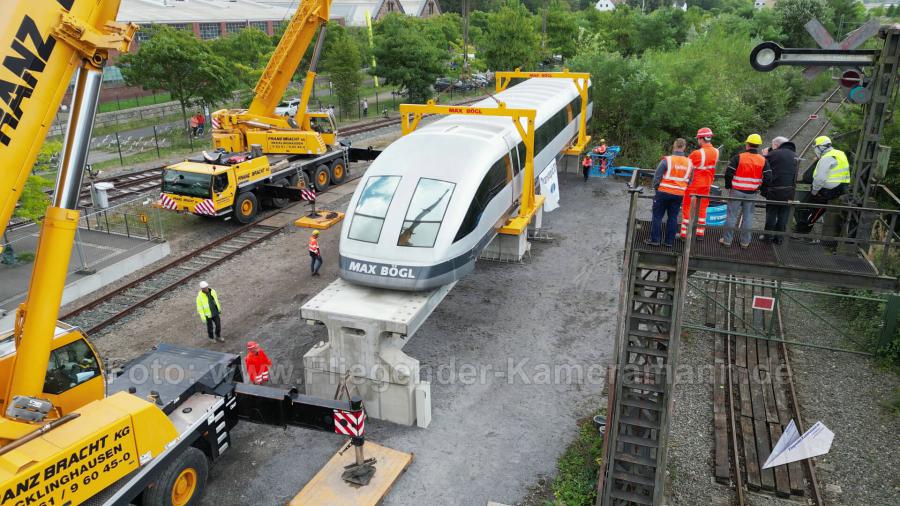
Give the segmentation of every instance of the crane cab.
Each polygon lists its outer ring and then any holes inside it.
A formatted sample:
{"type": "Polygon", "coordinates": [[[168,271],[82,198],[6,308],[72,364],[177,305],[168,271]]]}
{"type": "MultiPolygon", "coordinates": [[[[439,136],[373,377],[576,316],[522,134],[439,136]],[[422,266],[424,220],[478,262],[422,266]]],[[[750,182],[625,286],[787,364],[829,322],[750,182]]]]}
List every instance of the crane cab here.
{"type": "MultiPolygon", "coordinates": [[[[105,384],[102,363],[96,350],[79,328],[57,321],[54,335],[51,354],[46,373],[43,391],[41,397],[51,402],[54,408],[53,418],[61,417],[93,401],[103,399],[105,395],[105,384]]],[[[9,402],[9,386],[16,360],[16,347],[13,331],[0,335],[0,411],[5,413],[9,402]]]]}

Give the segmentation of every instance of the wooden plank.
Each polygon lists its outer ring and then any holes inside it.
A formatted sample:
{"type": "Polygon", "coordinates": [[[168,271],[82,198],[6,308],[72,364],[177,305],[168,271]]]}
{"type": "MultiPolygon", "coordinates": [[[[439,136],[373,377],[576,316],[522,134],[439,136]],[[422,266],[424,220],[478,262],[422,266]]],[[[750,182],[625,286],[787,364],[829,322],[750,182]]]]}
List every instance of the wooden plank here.
{"type": "Polygon", "coordinates": [[[379,504],[392,486],[413,460],[413,455],[395,450],[367,441],[364,446],[365,458],[376,458],[376,472],[368,485],[361,487],[350,485],[341,478],[345,466],[355,462],[355,451],[347,451],[342,455],[336,453],[329,461],[290,502],[288,506],[302,506],[316,504],[366,506],[379,504]]]}
{"type": "MultiPolygon", "coordinates": [[[[754,419],[754,423],[757,455],[760,457],[759,462],[760,468],[765,460],[762,456],[768,456],[771,452],[771,448],[768,428],[765,419],[754,419]]],[[[775,490],[774,472],[772,468],[760,470],[760,476],[762,488],[768,490],[775,490]]]]}
{"type": "MultiPolygon", "coordinates": [[[[776,494],[780,497],[789,497],[791,493],[791,489],[788,466],[786,465],[781,465],[773,468],[775,479],[776,494]]],[[[777,423],[768,423],[770,439],[773,446],[778,440],[782,434],[781,426],[777,423]]],[[[768,453],[765,458],[760,461],[764,462],[769,457],[768,453]]]]}
{"type": "Polygon", "coordinates": [[[735,364],[741,367],[747,368],[747,353],[746,338],[743,336],[735,336],[735,364]]]}
{"type": "Polygon", "coordinates": [[[766,412],[762,386],[759,375],[755,338],[748,338],[747,343],[749,379],[753,418],[757,420],[766,420],[766,412]]]}
{"type": "Polygon", "coordinates": [[[743,444],[744,461],[748,487],[752,490],[759,490],[761,486],[761,480],[759,464],[757,458],[756,448],[753,427],[753,421],[750,417],[740,416],[741,436],[743,444]]]}
{"type": "Polygon", "coordinates": [[[762,339],[757,339],[758,354],[760,365],[760,377],[763,381],[762,386],[764,397],[766,416],[766,421],[770,423],[779,423],[779,417],[775,401],[774,385],[771,375],[771,371],[775,370],[772,366],[769,356],[769,349],[768,345],[769,341],[762,339]]]}
{"type": "Polygon", "coordinates": [[[750,388],[749,371],[744,368],[740,368],[736,367],[737,375],[737,379],[740,397],[740,410],[742,416],[752,417],[752,406],[750,388]]]}
{"type": "Polygon", "coordinates": [[[728,426],[727,425],[727,408],[725,339],[729,339],[728,335],[720,335],[715,338],[714,365],[714,438],[715,442],[714,457],[714,475],[717,481],[727,483],[730,479],[728,426]]]}

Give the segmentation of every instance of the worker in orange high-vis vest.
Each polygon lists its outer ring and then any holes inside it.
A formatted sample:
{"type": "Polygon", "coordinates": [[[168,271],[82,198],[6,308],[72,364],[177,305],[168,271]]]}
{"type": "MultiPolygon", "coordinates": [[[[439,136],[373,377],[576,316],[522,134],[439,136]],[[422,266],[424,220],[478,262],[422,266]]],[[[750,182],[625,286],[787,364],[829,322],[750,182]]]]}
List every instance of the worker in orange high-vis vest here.
{"type": "Polygon", "coordinates": [[[661,229],[662,217],[666,216],[666,231],[661,243],[667,246],[673,246],[680,220],[680,210],[685,193],[690,184],[693,171],[690,159],[683,154],[687,144],[684,139],[678,138],[673,145],[673,155],[664,157],[658,165],[654,177],[653,186],[656,191],[653,201],[650,237],[645,243],[652,246],[659,246],[662,234],[661,229]]]}
{"type": "Polygon", "coordinates": [[[759,153],[759,148],[762,143],[761,135],[751,133],[745,141],[746,147],[745,151],[736,155],[730,160],[725,172],[725,187],[729,190],[729,196],[746,200],[728,200],[727,207],[726,228],[719,242],[726,247],[730,247],[733,240],[735,228],[740,221],[740,244],[742,248],[748,248],[752,238],[752,225],[755,202],[760,189],[764,185],[770,185],[772,180],[772,172],[768,162],[764,156],[759,153]]]}
{"type": "MultiPolygon", "coordinates": [[[[711,144],[713,133],[710,128],[705,127],[698,130],[697,137],[699,149],[695,150],[689,155],[693,168],[693,177],[690,185],[685,193],[682,205],[682,220],[680,234],[682,238],[686,237],[690,219],[692,195],[708,195],[715,177],[715,170],[718,159],[719,151],[711,144]]],[[[699,241],[705,236],[706,216],[709,199],[703,197],[699,201],[698,217],[695,231],[699,241]]]]}
{"type": "Polygon", "coordinates": [[[320,234],[318,230],[314,230],[309,238],[308,247],[308,251],[311,258],[311,276],[319,276],[318,272],[323,262],[320,248],[318,242],[318,238],[320,234]]]}
{"type": "Polygon", "coordinates": [[[589,172],[592,166],[592,159],[590,155],[586,155],[583,159],[582,164],[582,169],[584,181],[588,182],[589,172]]]}

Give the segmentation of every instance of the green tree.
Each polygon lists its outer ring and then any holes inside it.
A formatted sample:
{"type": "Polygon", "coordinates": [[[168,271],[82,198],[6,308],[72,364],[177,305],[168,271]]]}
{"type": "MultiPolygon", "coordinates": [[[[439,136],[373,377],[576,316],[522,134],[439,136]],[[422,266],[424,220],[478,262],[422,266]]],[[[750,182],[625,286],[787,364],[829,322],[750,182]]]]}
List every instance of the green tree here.
{"type": "Polygon", "coordinates": [[[362,76],[360,72],[361,60],[360,52],[357,44],[350,35],[342,30],[333,33],[329,32],[327,37],[331,42],[329,47],[324,52],[322,59],[322,68],[329,73],[332,82],[340,105],[345,109],[352,106],[358,95],[359,88],[362,82],[362,76]],[[332,38],[335,34],[339,35],[332,38]]]}
{"type": "Polygon", "coordinates": [[[823,0],[779,0],[774,7],[775,12],[777,13],[781,30],[785,37],[785,44],[789,47],[812,47],[814,43],[811,37],[803,26],[813,18],[826,22],[832,17],[832,11],[823,0]]]}
{"type": "Polygon", "coordinates": [[[52,188],[53,182],[49,179],[36,175],[32,175],[28,177],[17,207],[14,212],[14,216],[37,222],[43,217],[50,202],[50,197],[44,190],[52,188]]]}
{"type": "Polygon", "coordinates": [[[237,85],[237,72],[232,64],[212,52],[208,45],[201,42],[188,32],[173,29],[165,25],[155,25],[152,37],[141,45],[137,52],[124,55],[119,62],[126,84],[139,86],[148,90],[165,90],[180,103],[186,128],[187,125],[187,109],[194,104],[213,104],[227,98],[237,85]]]}
{"type": "Polygon", "coordinates": [[[541,54],[540,47],[540,37],[535,28],[535,19],[523,5],[516,0],[510,0],[502,8],[488,16],[488,26],[483,35],[481,51],[489,68],[493,70],[511,70],[518,67],[524,70],[532,68],[539,62],[541,54]]]}
{"type": "Polygon", "coordinates": [[[243,86],[254,86],[268,61],[269,57],[275,46],[271,37],[257,28],[253,27],[248,27],[222,38],[216,39],[210,42],[211,51],[233,65],[237,71],[237,78],[243,86]]]}
{"type": "Polygon", "coordinates": [[[411,101],[424,101],[431,96],[431,85],[444,71],[448,53],[442,48],[435,47],[433,40],[424,34],[423,21],[403,14],[390,14],[375,25],[375,43],[374,54],[378,63],[373,73],[385,80],[386,84],[398,85],[407,92],[411,101]]]}
{"type": "Polygon", "coordinates": [[[575,15],[568,9],[568,5],[557,0],[553,0],[548,6],[546,24],[546,47],[553,55],[560,55],[564,58],[569,58],[575,55],[577,48],[576,44],[579,30],[575,15]]]}

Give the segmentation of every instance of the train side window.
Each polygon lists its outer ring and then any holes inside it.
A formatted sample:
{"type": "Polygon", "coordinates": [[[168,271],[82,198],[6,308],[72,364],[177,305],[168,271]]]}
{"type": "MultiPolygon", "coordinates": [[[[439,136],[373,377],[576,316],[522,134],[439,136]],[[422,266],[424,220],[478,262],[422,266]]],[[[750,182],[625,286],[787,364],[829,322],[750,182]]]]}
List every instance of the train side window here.
{"type": "Polygon", "coordinates": [[[367,182],[357,204],[348,235],[350,239],[374,243],[378,243],[386,215],[401,178],[400,176],[372,176],[367,182]]]}
{"type": "Polygon", "coordinates": [[[526,159],[527,151],[524,142],[520,142],[517,147],[518,155],[521,168],[524,169],[526,163],[526,159]]]}
{"type": "Polygon", "coordinates": [[[421,178],[411,199],[398,240],[398,246],[413,247],[433,247],[435,242],[451,198],[456,185],[450,182],[435,179],[421,178]]]}
{"type": "Polygon", "coordinates": [[[471,202],[466,214],[454,239],[454,243],[465,237],[475,229],[480,221],[480,217],[490,201],[495,196],[506,186],[507,182],[505,172],[505,165],[502,158],[494,163],[480,184],[471,202]]]}
{"type": "Polygon", "coordinates": [[[51,354],[45,379],[44,392],[49,394],[58,395],[95,377],[100,376],[99,362],[90,347],[82,340],[78,340],[54,350],[51,354]]]}

